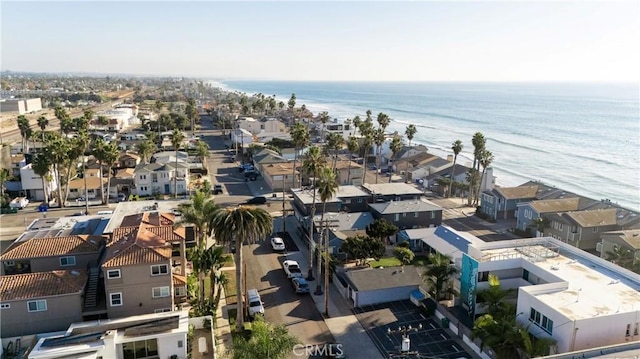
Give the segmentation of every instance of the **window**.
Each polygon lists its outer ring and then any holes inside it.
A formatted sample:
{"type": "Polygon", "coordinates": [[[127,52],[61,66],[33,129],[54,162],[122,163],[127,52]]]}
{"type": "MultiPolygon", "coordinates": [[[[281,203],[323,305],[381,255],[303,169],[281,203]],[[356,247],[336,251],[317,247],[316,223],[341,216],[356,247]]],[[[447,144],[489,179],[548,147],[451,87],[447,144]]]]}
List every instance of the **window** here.
{"type": "Polygon", "coordinates": [[[116,293],[111,293],[109,294],[111,307],[112,306],[123,306],[122,293],[120,292],[116,293]]]}
{"type": "Polygon", "coordinates": [[[430,217],[431,219],[435,219],[436,218],[436,214],[435,211],[431,211],[430,213],[430,217]]]}
{"type": "MultiPolygon", "coordinates": [[[[1,305],[0,303],[0,309],[8,309],[10,308],[10,304],[6,303],[2,303],[1,305]]],[[[637,329],[637,326],[636,327],[637,329]]]]}
{"type": "Polygon", "coordinates": [[[117,270],[108,270],[107,273],[107,277],[108,279],[112,279],[121,278],[121,273],[120,269],[115,269],[117,270]]]}
{"type": "Polygon", "coordinates": [[[563,223],[558,223],[558,230],[563,230],[563,223]]]}
{"type": "Polygon", "coordinates": [[[47,309],[47,305],[46,300],[38,300],[34,301],[28,301],[27,304],[28,310],[29,312],[33,312],[46,311],[47,309]]]}
{"type": "Polygon", "coordinates": [[[529,281],[529,271],[525,269],[523,269],[523,273],[522,278],[527,281],[529,281]]]}
{"type": "Polygon", "coordinates": [[[15,266],[15,262],[13,261],[7,261],[5,262],[4,262],[7,267],[11,267],[15,266]]]}
{"type": "Polygon", "coordinates": [[[362,203],[363,199],[362,198],[358,198],[358,202],[357,200],[358,203],[362,203]]]}
{"type": "Polygon", "coordinates": [[[182,348],[184,344],[182,340],[179,340],[177,344],[178,348],[182,348]]]}
{"type": "Polygon", "coordinates": [[[349,198],[343,200],[345,201],[342,201],[346,204],[350,204],[351,203],[351,199],[347,199],[349,198]]]}
{"type": "Polygon", "coordinates": [[[542,314],[533,308],[531,308],[530,315],[530,321],[531,321],[548,333],[552,335],[553,329],[553,321],[542,314]]]}
{"type": "Polygon", "coordinates": [[[170,288],[167,286],[163,287],[154,287],[152,290],[152,294],[153,298],[155,298],[168,297],[170,294],[170,288]]]}
{"type": "Polygon", "coordinates": [[[152,265],[151,268],[151,275],[154,276],[160,275],[164,275],[168,274],[168,265],[164,264],[162,265],[152,265]]]}
{"type": "Polygon", "coordinates": [[[123,359],[139,359],[157,357],[158,355],[158,350],[157,339],[147,339],[147,340],[125,343],[122,344],[123,354],[123,359]]]}
{"type": "Polygon", "coordinates": [[[146,175],[140,175],[139,179],[140,178],[142,180],[146,180],[146,175]]]}
{"type": "Polygon", "coordinates": [[[400,216],[399,213],[396,213],[395,216],[394,221],[398,221],[400,220],[400,216]]]}
{"type": "Polygon", "coordinates": [[[594,227],[593,230],[593,232],[598,232],[598,227],[594,227]]]}
{"type": "Polygon", "coordinates": [[[182,286],[180,286],[174,288],[174,296],[180,297],[182,296],[186,296],[186,287],[182,286]]]}
{"type": "Polygon", "coordinates": [[[419,213],[418,212],[414,212],[414,218],[418,218],[419,217],[419,213]]]}
{"type": "Polygon", "coordinates": [[[155,313],[159,313],[170,312],[171,310],[171,308],[163,308],[159,309],[155,309],[154,312],[155,313]]]}
{"type": "Polygon", "coordinates": [[[627,324],[626,328],[625,337],[629,337],[630,336],[631,324],[627,324]]]}
{"type": "Polygon", "coordinates": [[[636,336],[639,334],[639,323],[636,322],[634,327],[634,331],[633,335],[636,336]]]}
{"type": "Polygon", "coordinates": [[[76,261],[74,256],[68,256],[64,257],[60,257],[60,265],[63,266],[72,266],[76,265],[76,261]]]}
{"type": "Polygon", "coordinates": [[[407,213],[405,212],[401,214],[403,215],[401,216],[406,217],[407,213]]]}

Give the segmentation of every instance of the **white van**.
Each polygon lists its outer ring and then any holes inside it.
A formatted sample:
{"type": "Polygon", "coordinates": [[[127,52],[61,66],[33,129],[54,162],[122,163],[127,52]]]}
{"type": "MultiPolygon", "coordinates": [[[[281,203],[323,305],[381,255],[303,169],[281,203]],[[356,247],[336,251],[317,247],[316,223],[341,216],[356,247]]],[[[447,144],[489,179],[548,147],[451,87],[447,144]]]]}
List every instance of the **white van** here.
{"type": "Polygon", "coordinates": [[[257,314],[264,314],[264,307],[257,289],[247,289],[247,294],[248,308],[249,316],[253,318],[257,314]]]}
{"type": "Polygon", "coordinates": [[[111,210],[105,210],[101,211],[99,211],[98,210],[97,215],[109,215],[113,214],[113,211],[111,210]]]}

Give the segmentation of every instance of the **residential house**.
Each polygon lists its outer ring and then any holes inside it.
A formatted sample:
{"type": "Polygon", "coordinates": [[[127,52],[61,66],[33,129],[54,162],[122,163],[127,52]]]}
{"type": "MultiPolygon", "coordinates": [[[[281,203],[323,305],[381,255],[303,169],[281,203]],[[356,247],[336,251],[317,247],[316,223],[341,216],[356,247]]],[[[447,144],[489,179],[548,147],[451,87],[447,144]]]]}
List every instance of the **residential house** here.
{"type": "Polygon", "coordinates": [[[18,154],[20,155],[11,156],[10,160],[11,164],[11,173],[12,175],[17,177],[21,175],[21,169],[28,164],[27,163],[27,162],[24,155],[22,154],[18,154]]]}
{"type": "Polygon", "coordinates": [[[51,176],[43,182],[45,187],[43,191],[43,184],[42,177],[34,172],[31,162],[20,168],[20,179],[19,186],[21,191],[23,191],[24,195],[32,201],[41,201],[45,199],[45,191],[49,198],[53,198],[52,193],[58,189],[58,176],[54,175],[53,171],[50,171],[51,176]]]}
{"type": "Polygon", "coordinates": [[[230,131],[230,139],[232,143],[232,147],[238,146],[243,148],[249,146],[253,141],[253,137],[254,137],[252,133],[244,129],[234,129],[230,131]]]}
{"type": "Polygon", "coordinates": [[[110,184],[109,193],[110,198],[117,198],[118,194],[122,193],[127,197],[133,193],[133,189],[135,185],[135,168],[122,168],[117,171],[115,175],[111,180],[110,184]]]}
{"type": "Polygon", "coordinates": [[[175,217],[172,213],[146,212],[124,217],[119,227],[114,229],[102,265],[108,317],[112,318],[166,311],[173,311],[184,298],[186,291],[186,248],[185,244],[186,230],[182,227],[174,229],[175,217]]]}
{"type": "Polygon", "coordinates": [[[398,201],[419,199],[423,194],[423,192],[412,185],[404,183],[383,183],[375,184],[363,183],[362,188],[370,194],[370,202],[377,202],[398,201]]]}
{"type": "Polygon", "coordinates": [[[283,162],[281,163],[275,163],[263,164],[261,167],[260,172],[264,180],[271,190],[275,192],[287,192],[299,182],[299,174],[297,170],[294,173],[293,162],[283,162]]]}
{"type": "Polygon", "coordinates": [[[419,289],[423,282],[416,268],[412,266],[407,266],[404,268],[397,267],[381,268],[371,268],[347,271],[339,277],[343,280],[335,282],[340,292],[351,302],[354,307],[360,307],[382,303],[409,299],[412,292],[419,289]]]}
{"type": "Polygon", "coordinates": [[[529,231],[534,234],[536,233],[536,229],[535,220],[545,214],[582,210],[595,203],[597,201],[582,197],[573,197],[569,198],[562,198],[543,200],[536,200],[529,202],[522,202],[517,204],[517,221],[516,228],[521,231],[529,231]]]}
{"type": "Polygon", "coordinates": [[[107,126],[107,130],[111,132],[118,132],[122,131],[125,127],[124,123],[121,119],[117,118],[111,118],[108,123],[107,126]]]}
{"type": "Polygon", "coordinates": [[[197,358],[200,351],[198,343],[202,337],[207,346],[203,352],[211,358],[215,357],[214,341],[210,328],[207,332],[203,327],[204,320],[212,320],[211,316],[205,317],[189,318],[187,310],[178,312],[160,313],[105,320],[80,322],[72,324],[62,334],[41,336],[37,336],[28,355],[28,359],[87,358],[187,358],[187,341],[192,340],[193,356],[197,358]],[[188,339],[189,333],[193,334],[194,338],[188,339]]]}
{"type": "Polygon", "coordinates": [[[281,121],[276,118],[270,117],[265,117],[259,120],[249,117],[240,117],[237,122],[239,128],[247,131],[254,135],[274,133],[286,133],[286,126],[281,121]]]}
{"type": "Polygon", "coordinates": [[[162,163],[157,162],[146,164],[140,164],[134,169],[135,176],[134,180],[135,186],[135,194],[142,196],[150,196],[158,194],[174,194],[176,191],[175,186],[177,183],[177,194],[183,194],[187,193],[189,186],[189,166],[183,162],[172,162],[162,163]]]}
{"type": "Polygon", "coordinates": [[[348,123],[344,123],[332,122],[325,125],[319,124],[320,127],[320,131],[322,131],[322,126],[324,126],[324,131],[325,137],[330,133],[338,133],[347,141],[351,135],[353,135],[355,130],[353,125],[348,123]]]}
{"type": "Polygon", "coordinates": [[[140,156],[136,154],[128,152],[122,152],[118,160],[118,167],[123,168],[135,168],[139,163],[140,165],[141,160],[140,156]]]}
{"type": "Polygon", "coordinates": [[[77,269],[75,270],[60,270],[44,272],[26,273],[0,277],[0,312],[2,319],[0,323],[0,331],[5,338],[39,333],[65,330],[72,323],[82,321],[82,316],[84,288],[87,282],[87,275],[85,271],[77,269]]]}
{"type": "MultiPolygon", "coordinates": [[[[364,171],[363,166],[358,164],[355,162],[348,159],[346,160],[338,160],[335,167],[336,179],[339,184],[344,185],[354,185],[358,186],[362,185],[363,181],[364,171]]],[[[330,162],[328,165],[333,166],[330,162]]]]}
{"type": "MultiPolygon", "coordinates": [[[[456,162],[455,170],[451,161],[451,165],[448,165],[443,169],[432,172],[423,178],[423,186],[427,188],[432,192],[443,196],[448,190],[448,186],[441,186],[442,179],[451,180],[452,178],[454,182],[462,184],[468,184],[467,178],[467,174],[470,168],[456,162]]],[[[481,191],[493,189],[495,184],[495,178],[489,168],[485,174],[485,180],[483,186],[481,186],[481,191]]],[[[452,196],[467,196],[467,191],[453,189],[452,192],[452,196]]]]}
{"type": "Polygon", "coordinates": [[[105,243],[105,238],[101,236],[87,235],[78,235],[50,236],[32,238],[28,237],[18,239],[0,256],[2,275],[9,275],[57,270],[85,269],[97,261],[105,243]]]}
{"type": "Polygon", "coordinates": [[[382,218],[395,225],[400,229],[427,227],[436,227],[442,224],[442,208],[429,201],[422,199],[393,201],[378,203],[370,203],[369,206],[374,218],[378,219],[382,218]]]}
{"type": "MultiPolygon", "coordinates": [[[[264,167],[268,165],[275,164],[287,163],[289,161],[283,157],[275,151],[265,148],[258,150],[252,157],[253,165],[258,173],[264,174],[264,167]]],[[[300,161],[298,161],[297,165],[298,169],[301,165],[300,161]]],[[[292,177],[293,175],[293,167],[292,169],[292,177]]]]}
{"type": "Polygon", "coordinates": [[[573,211],[550,214],[543,216],[549,220],[549,226],[543,230],[543,235],[552,237],[584,250],[591,251],[595,251],[597,244],[601,241],[600,238],[601,233],[619,230],[622,229],[618,223],[618,213],[619,209],[612,208],[601,209],[578,211],[573,211]]]}
{"type": "Polygon", "coordinates": [[[441,158],[437,156],[426,152],[419,152],[412,156],[401,157],[399,152],[397,156],[393,161],[391,167],[393,172],[401,174],[407,173],[409,177],[408,178],[409,180],[422,178],[429,173],[425,170],[419,173],[415,169],[422,168],[421,166],[437,159],[441,158]]]}
{"type": "MultiPolygon", "coordinates": [[[[339,186],[335,195],[326,201],[326,212],[366,212],[368,209],[367,201],[369,197],[368,193],[362,190],[359,186],[346,185],[344,186],[339,186]]],[[[311,210],[313,202],[313,189],[292,189],[293,198],[292,205],[297,217],[301,218],[311,215],[311,210]]],[[[322,207],[319,194],[316,191],[316,214],[322,213],[322,207]]]]}
{"type": "Polygon", "coordinates": [[[346,238],[361,235],[366,235],[366,228],[375,220],[370,212],[351,212],[347,213],[339,212],[327,212],[322,219],[322,214],[316,215],[314,219],[315,228],[318,235],[322,228],[326,228],[329,242],[330,253],[345,258],[346,254],[341,249],[342,244],[346,238]]]}
{"type": "Polygon", "coordinates": [[[601,242],[596,245],[596,251],[600,253],[600,257],[609,260],[612,253],[628,250],[630,255],[629,258],[635,261],[640,261],[640,229],[631,229],[629,230],[623,230],[607,232],[601,234],[601,242]]]}
{"type": "Polygon", "coordinates": [[[398,152],[395,157],[396,161],[403,159],[410,158],[422,153],[426,153],[428,150],[426,146],[422,145],[415,145],[411,146],[403,146],[398,152]]]}
{"type": "Polygon", "coordinates": [[[481,193],[480,200],[481,211],[492,218],[497,219],[508,219],[517,217],[518,203],[524,203],[536,200],[556,199],[578,197],[578,195],[542,183],[537,181],[529,181],[517,187],[497,187],[488,189],[481,193]]]}
{"type": "Polygon", "coordinates": [[[106,189],[108,178],[100,178],[96,175],[93,176],[87,175],[87,178],[75,178],[70,181],[68,186],[69,188],[69,194],[68,199],[71,200],[86,196],[86,198],[91,199],[101,199],[103,195],[103,189],[106,189]],[[86,192],[85,189],[85,181],[86,183],[86,192]]]}

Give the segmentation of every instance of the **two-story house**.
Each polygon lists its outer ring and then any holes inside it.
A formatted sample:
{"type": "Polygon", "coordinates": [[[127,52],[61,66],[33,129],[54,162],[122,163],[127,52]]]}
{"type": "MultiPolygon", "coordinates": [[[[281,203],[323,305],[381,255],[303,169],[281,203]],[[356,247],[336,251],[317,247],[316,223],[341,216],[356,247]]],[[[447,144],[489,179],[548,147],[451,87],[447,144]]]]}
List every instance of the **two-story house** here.
{"type": "Polygon", "coordinates": [[[176,193],[175,185],[177,184],[177,194],[186,194],[189,188],[189,166],[183,162],[174,163],[176,162],[140,164],[135,168],[134,174],[135,194],[142,196],[151,196],[157,194],[172,194],[176,193]]]}
{"type": "Polygon", "coordinates": [[[624,258],[630,262],[636,261],[636,262],[640,261],[640,229],[628,229],[630,230],[625,230],[606,232],[601,234],[601,242],[596,245],[596,251],[600,253],[601,258],[609,259],[612,253],[615,257],[615,253],[622,253],[626,250],[629,254],[628,258],[624,258]]]}
{"type": "MultiPolygon", "coordinates": [[[[326,212],[364,212],[368,211],[368,200],[370,195],[359,186],[346,185],[344,186],[339,186],[334,196],[326,201],[326,212]]],[[[311,215],[314,200],[313,193],[313,189],[295,189],[291,191],[293,195],[292,205],[297,217],[305,217],[311,215]]],[[[319,193],[316,192],[315,196],[316,209],[315,214],[321,214],[324,206],[321,201],[319,193]]]]}
{"type": "Polygon", "coordinates": [[[139,155],[132,153],[126,152],[122,152],[118,160],[118,167],[123,168],[135,168],[141,161],[141,159],[139,155]]]}
{"type": "Polygon", "coordinates": [[[293,162],[283,162],[281,163],[276,163],[262,164],[260,173],[268,186],[275,192],[288,192],[293,187],[297,185],[299,180],[299,174],[297,170],[294,173],[293,166],[293,162]]]}
{"type": "Polygon", "coordinates": [[[72,323],[82,321],[83,299],[84,291],[87,280],[87,274],[85,270],[76,269],[72,270],[60,270],[10,275],[0,277],[0,314],[2,319],[0,323],[0,330],[4,338],[33,334],[65,330],[72,323]]]}
{"type": "Polygon", "coordinates": [[[69,194],[68,199],[76,199],[81,197],[85,197],[89,199],[101,199],[103,196],[103,190],[107,190],[106,186],[108,182],[108,178],[100,178],[98,169],[87,169],[85,172],[86,179],[80,177],[72,179],[69,183],[69,194]],[[86,192],[85,189],[85,184],[86,186],[86,192]]]}
{"type": "Polygon", "coordinates": [[[412,185],[404,183],[383,183],[375,184],[365,183],[361,186],[370,196],[370,202],[377,202],[398,201],[419,199],[423,194],[423,192],[412,185]]]}
{"type": "Polygon", "coordinates": [[[24,193],[26,197],[33,201],[41,201],[45,199],[45,192],[48,198],[52,198],[52,193],[58,189],[58,178],[52,170],[50,172],[50,176],[45,178],[44,184],[42,177],[34,172],[31,162],[20,168],[19,172],[20,178],[20,188],[24,193]]]}
{"type": "MultiPolygon", "coordinates": [[[[428,188],[431,192],[443,195],[448,194],[448,186],[441,185],[443,179],[461,184],[468,185],[467,174],[470,168],[467,167],[461,164],[456,163],[455,168],[454,168],[453,163],[451,163],[443,169],[430,172],[424,179],[424,186],[428,188]]],[[[495,182],[495,180],[488,171],[485,175],[487,179],[484,183],[485,186],[481,186],[481,191],[492,189],[495,182]]],[[[452,196],[466,196],[467,192],[458,186],[455,186],[452,190],[452,196]]]]}
{"type": "Polygon", "coordinates": [[[101,236],[81,235],[72,235],[59,237],[45,237],[26,239],[15,242],[0,256],[2,275],[10,275],[57,270],[74,270],[87,269],[88,265],[97,261],[104,246],[105,238],[101,236]]]}
{"type": "Polygon", "coordinates": [[[185,228],[173,228],[175,217],[171,214],[152,212],[147,212],[125,217],[119,227],[114,229],[102,265],[107,306],[107,311],[109,318],[175,310],[177,305],[186,295],[186,280],[184,279],[186,268],[185,228]]]}
{"type": "Polygon", "coordinates": [[[575,211],[584,209],[589,205],[597,201],[581,197],[572,197],[570,198],[562,198],[543,200],[536,200],[529,202],[521,202],[516,205],[517,209],[517,221],[516,228],[522,231],[528,231],[535,235],[536,229],[535,220],[545,214],[575,211]]]}
{"type": "Polygon", "coordinates": [[[601,233],[619,230],[617,215],[618,209],[614,208],[601,209],[578,211],[572,211],[545,215],[549,222],[549,226],[544,229],[543,235],[555,238],[581,249],[589,251],[595,251],[597,245],[600,241],[600,237],[601,233]]]}
{"type": "Polygon", "coordinates": [[[364,169],[362,165],[360,165],[353,161],[346,159],[348,160],[338,160],[335,167],[336,179],[339,184],[344,185],[354,185],[359,186],[363,184],[364,169]]]}
{"type": "Polygon", "coordinates": [[[442,224],[442,208],[429,201],[422,199],[394,201],[379,203],[373,203],[369,204],[372,215],[376,219],[382,218],[395,225],[400,229],[427,227],[436,227],[442,224]]]}
{"type": "Polygon", "coordinates": [[[338,255],[343,258],[346,256],[341,249],[342,244],[346,238],[361,235],[366,235],[366,228],[375,220],[370,212],[355,212],[351,213],[337,212],[327,212],[322,218],[322,215],[316,215],[314,219],[315,227],[317,235],[325,228],[327,237],[329,242],[329,251],[334,255],[338,255]]]}
{"type": "Polygon", "coordinates": [[[481,197],[481,212],[486,215],[494,219],[503,219],[516,218],[518,203],[525,202],[529,202],[537,199],[539,185],[523,185],[516,187],[495,187],[494,189],[482,192],[481,197]]]}

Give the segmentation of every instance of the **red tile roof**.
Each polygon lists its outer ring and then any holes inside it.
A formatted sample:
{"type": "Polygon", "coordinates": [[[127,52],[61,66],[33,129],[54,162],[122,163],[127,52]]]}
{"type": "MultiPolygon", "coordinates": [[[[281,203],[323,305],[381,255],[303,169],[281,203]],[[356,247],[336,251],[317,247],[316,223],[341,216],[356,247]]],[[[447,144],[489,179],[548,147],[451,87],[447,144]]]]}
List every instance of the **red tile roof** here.
{"type": "Polygon", "coordinates": [[[0,302],[41,298],[45,297],[77,293],[81,293],[85,286],[87,279],[87,275],[85,271],[80,270],[62,271],[41,272],[4,276],[0,277],[0,302]]]}
{"type": "Polygon", "coordinates": [[[62,255],[98,252],[101,244],[107,238],[102,236],[77,235],[75,236],[53,237],[34,238],[12,247],[0,257],[0,260],[8,260],[46,257],[62,256],[62,255]]]}

